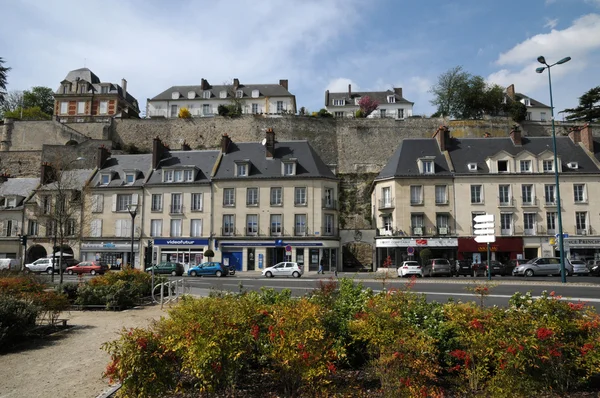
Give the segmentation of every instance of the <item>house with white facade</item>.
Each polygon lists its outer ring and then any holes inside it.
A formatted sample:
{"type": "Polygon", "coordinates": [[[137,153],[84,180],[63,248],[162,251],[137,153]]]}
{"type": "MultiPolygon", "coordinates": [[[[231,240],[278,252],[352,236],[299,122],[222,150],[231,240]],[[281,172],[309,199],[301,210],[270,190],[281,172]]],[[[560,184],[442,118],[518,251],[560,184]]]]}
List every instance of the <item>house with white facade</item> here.
{"type": "Polygon", "coordinates": [[[212,85],[205,79],[201,79],[200,85],[180,86],[173,86],[152,98],[147,99],[147,117],[177,118],[181,108],[187,108],[193,117],[211,117],[217,115],[219,105],[240,104],[242,114],[250,114],[272,116],[277,116],[296,113],[296,100],[294,95],[289,92],[287,79],[279,81],[279,84],[243,84],[236,77],[231,84],[223,85],[212,85]]]}
{"type": "Polygon", "coordinates": [[[550,106],[544,104],[524,94],[516,92],[515,89],[514,84],[512,84],[506,88],[506,95],[509,99],[514,101],[518,101],[522,103],[527,107],[526,121],[538,121],[543,122],[551,120],[551,110],[550,106]]]}
{"type": "Polygon", "coordinates": [[[372,99],[378,101],[379,105],[377,109],[367,117],[370,118],[392,118],[401,120],[408,117],[412,116],[414,103],[407,100],[403,97],[402,88],[393,88],[393,90],[389,90],[377,92],[352,92],[351,84],[349,83],[347,92],[331,92],[326,89],[325,96],[325,109],[335,117],[355,117],[356,113],[359,109],[359,102],[361,98],[368,96],[372,99]]]}

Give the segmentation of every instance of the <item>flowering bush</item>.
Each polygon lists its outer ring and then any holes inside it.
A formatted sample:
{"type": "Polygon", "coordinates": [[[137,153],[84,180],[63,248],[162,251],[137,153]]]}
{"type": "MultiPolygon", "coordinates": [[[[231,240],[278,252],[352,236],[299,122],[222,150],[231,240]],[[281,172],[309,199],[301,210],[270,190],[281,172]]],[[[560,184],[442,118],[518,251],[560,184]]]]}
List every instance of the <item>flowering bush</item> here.
{"type": "MultiPolygon", "coordinates": [[[[151,275],[135,269],[126,269],[120,272],[110,272],[104,275],[97,276],[93,278],[86,283],[82,283],[77,290],[77,297],[75,300],[75,304],[84,306],[89,305],[102,305],[109,309],[119,309],[133,307],[142,297],[151,295],[151,275]]],[[[155,282],[160,283],[165,279],[162,277],[155,277],[155,282]]]]}

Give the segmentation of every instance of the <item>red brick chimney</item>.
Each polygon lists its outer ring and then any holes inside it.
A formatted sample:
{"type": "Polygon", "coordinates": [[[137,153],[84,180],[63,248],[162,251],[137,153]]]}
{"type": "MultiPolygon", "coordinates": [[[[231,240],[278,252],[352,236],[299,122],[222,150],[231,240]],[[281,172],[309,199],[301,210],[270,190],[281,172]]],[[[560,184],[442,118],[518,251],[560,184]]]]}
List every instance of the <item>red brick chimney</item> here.
{"type": "Polygon", "coordinates": [[[584,146],[589,152],[594,153],[594,143],[593,139],[592,128],[589,123],[587,123],[581,128],[580,132],[581,142],[584,146]]]}
{"type": "Polygon", "coordinates": [[[221,146],[220,144],[222,154],[226,154],[228,153],[228,149],[232,141],[228,135],[227,133],[226,133],[222,135],[221,142],[221,146]]]}
{"type": "Polygon", "coordinates": [[[393,89],[395,94],[402,98],[403,94],[403,89],[401,88],[395,88],[393,89]]]}
{"type": "Polygon", "coordinates": [[[441,152],[443,152],[447,150],[449,145],[450,137],[449,130],[447,126],[442,125],[438,128],[436,132],[434,133],[433,138],[436,138],[438,144],[441,152]]]}
{"type": "Polygon", "coordinates": [[[96,167],[97,169],[101,169],[105,161],[109,158],[111,154],[109,150],[103,145],[98,148],[97,152],[96,161],[96,167]]]}
{"type": "Polygon", "coordinates": [[[287,90],[288,90],[288,80],[286,79],[280,79],[279,81],[279,85],[283,87],[287,90]]]}
{"type": "Polygon", "coordinates": [[[581,131],[580,127],[576,126],[574,126],[569,128],[569,132],[568,134],[569,138],[574,142],[572,143],[579,144],[577,143],[581,142],[581,131]]]}
{"type": "Polygon", "coordinates": [[[273,158],[275,149],[274,147],[275,145],[275,134],[273,129],[269,127],[266,131],[266,136],[265,149],[266,157],[269,158],[273,158]]]}
{"type": "Polygon", "coordinates": [[[518,126],[513,126],[513,127],[510,132],[510,136],[514,145],[517,146],[521,146],[522,144],[522,134],[518,126]]]}
{"type": "Polygon", "coordinates": [[[514,101],[516,98],[515,93],[515,89],[514,84],[512,84],[506,88],[506,93],[509,98],[510,98],[514,101]]]}
{"type": "Polygon", "coordinates": [[[0,183],[6,182],[10,177],[10,175],[6,173],[2,173],[1,175],[0,173],[0,183]]]}

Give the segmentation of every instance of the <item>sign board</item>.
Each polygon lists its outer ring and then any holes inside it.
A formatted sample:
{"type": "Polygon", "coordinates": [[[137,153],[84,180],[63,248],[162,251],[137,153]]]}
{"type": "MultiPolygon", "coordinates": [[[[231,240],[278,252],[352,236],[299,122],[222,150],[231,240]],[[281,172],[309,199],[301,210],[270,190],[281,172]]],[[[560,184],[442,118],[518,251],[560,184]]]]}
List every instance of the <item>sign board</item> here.
{"type": "Polygon", "coordinates": [[[482,214],[474,217],[475,224],[474,227],[475,241],[478,243],[492,243],[496,241],[495,233],[494,214],[482,214]]]}
{"type": "Polygon", "coordinates": [[[286,252],[291,252],[292,250],[292,246],[290,245],[286,245],[285,248],[286,252]]]}
{"type": "Polygon", "coordinates": [[[475,235],[492,235],[495,233],[494,229],[475,229],[474,232],[475,235]]]}
{"type": "Polygon", "coordinates": [[[263,261],[264,257],[262,253],[258,255],[258,265],[259,269],[262,269],[263,267],[263,261]]]}
{"type": "Polygon", "coordinates": [[[493,223],[494,221],[494,215],[492,214],[482,214],[484,215],[479,215],[473,218],[476,223],[486,223],[490,222],[493,223]]]}
{"type": "Polygon", "coordinates": [[[410,255],[413,255],[415,250],[414,251],[414,247],[410,247],[410,245],[407,249],[407,253],[410,255]]]}
{"type": "MultiPolygon", "coordinates": [[[[563,239],[565,239],[569,237],[570,236],[566,233],[563,233],[563,239]]],[[[559,238],[559,234],[557,234],[559,233],[555,234],[555,238],[559,239],[557,238],[559,238]]]]}
{"type": "Polygon", "coordinates": [[[478,243],[492,243],[496,241],[496,237],[493,235],[482,235],[480,236],[476,236],[474,240],[478,243]]]}

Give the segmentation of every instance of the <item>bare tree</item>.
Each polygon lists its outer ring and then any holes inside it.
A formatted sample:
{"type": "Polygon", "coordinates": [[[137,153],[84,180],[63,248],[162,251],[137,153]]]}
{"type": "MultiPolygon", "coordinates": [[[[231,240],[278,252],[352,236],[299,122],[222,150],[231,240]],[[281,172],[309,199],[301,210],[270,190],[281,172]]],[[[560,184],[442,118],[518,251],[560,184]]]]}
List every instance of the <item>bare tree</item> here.
{"type": "Polygon", "coordinates": [[[15,111],[23,105],[23,92],[18,90],[13,90],[8,92],[5,96],[4,101],[0,109],[0,113],[5,114],[3,113],[15,111]]]}

